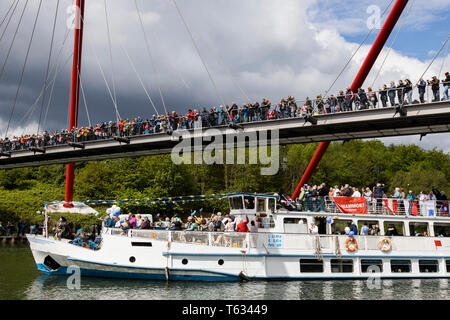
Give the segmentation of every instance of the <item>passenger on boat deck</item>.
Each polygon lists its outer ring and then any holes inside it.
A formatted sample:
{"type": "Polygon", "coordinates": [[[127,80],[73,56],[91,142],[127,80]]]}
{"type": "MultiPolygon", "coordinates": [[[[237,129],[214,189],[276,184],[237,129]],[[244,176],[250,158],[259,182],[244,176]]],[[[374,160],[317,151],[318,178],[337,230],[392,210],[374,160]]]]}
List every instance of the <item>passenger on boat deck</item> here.
{"type": "Polygon", "coordinates": [[[350,227],[351,223],[347,223],[349,224],[345,227],[344,231],[347,236],[349,234],[351,230],[350,227]]]}
{"type": "Polygon", "coordinates": [[[216,224],[218,220],[217,216],[216,215],[212,215],[211,218],[211,220],[208,225],[208,230],[209,232],[213,232],[216,231],[216,224]]]}
{"type": "Polygon", "coordinates": [[[257,233],[258,232],[258,228],[254,220],[253,219],[250,223],[249,232],[253,233],[257,233]]]}
{"type": "Polygon", "coordinates": [[[136,217],[136,229],[140,229],[141,223],[142,225],[143,220],[140,214],[137,214],[136,217]]]}
{"type": "Polygon", "coordinates": [[[359,234],[358,233],[358,228],[355,222],[353,221],[350,225],[350,231],[354,232],[355,235],[359,234]]]}
{"type": "Polygon", "coordinates": [[[378,224],[374,224],[376,225],[372,225],[372,227],[370,231],[370,235],[372,235],[376,236],[380,234],[380,230],[378,224]]]}
{"type": "Polygon", "coordinates": [[[129,222],[128,220],[129,228],[132,229],[136,229],[137,224],[137,220],[134,214],[133,213],[129,213],[129,222]]]}
{"type": "Polygon", "coordinates": [[[239,223],[236,228],[236,232],[243,233],[245,233],[250,232],[250,231],[247,225],[249,223],[249,219],[247,215],[246,218],[246,220],[239,223]]]}
{"type": "Polygon", "coordinates": [[[228,217],[223,220],[225,227],[224,231],[227,232],[234,232],[235,230],[235,221],[228,217]]]}
{"type": "Polygon", "coordinates": [[[113,218],[115,222],[114,228],[119,228],[121,227],[121,223],[122,223],[120,220],[120,218],[116,216],[116,217],[113,218]]]}
{"type": "Polygon", "coordinates": [[[361,230],[360,236],[361,235],[367,236],[369,233],[369,229],[367,225],[365,224],[364,224],[361,230]]]}
{"type": "Polygon", "coordinates": [[[315,235],[319,234],[319,230],[317,225],[315,223],[311,223],[311,225],[309,229],[309,233],[311,234],[315,234],[315,235]]]}
{"type": "Polygon", "coordinates": [[[395,225],[390,225],[386,233],[386,236],[398,236],[398,233],[394,226],[395,225]]]}
{"type": "Polygon", "coordinates": [[[201,218],[201,222],[199,226],[199,230],[202,231],[208,231],[208,224],[206,219],[205,218],[201,218]]]}
{"type": "Polygon", "coordinates": [[[109,216],[106,216],[103,222],[103,226],[106,228],[114,228],[116,223],[115,219],[113,218],[115,217],[112,217],[108,215],[109,216]]]}
{"type": "Polygon", "coordinates": [[[149,221],[148,217],[144,217],[144,218],[138,229],[146,230],[151,229],[152,226],[150,220],[149,221]]]}
{"type": "Polygon", "coordinates": [[[188,219],[186,226],[186,231],[197,231],[198,229],[198,224],[191,215],[188,219]]]}

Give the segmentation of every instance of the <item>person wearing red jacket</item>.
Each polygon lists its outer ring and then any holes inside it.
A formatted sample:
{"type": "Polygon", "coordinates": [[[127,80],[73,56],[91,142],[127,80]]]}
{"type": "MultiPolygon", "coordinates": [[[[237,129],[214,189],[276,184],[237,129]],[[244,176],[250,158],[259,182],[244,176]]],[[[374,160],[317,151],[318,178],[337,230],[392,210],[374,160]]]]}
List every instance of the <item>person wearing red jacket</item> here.
{"type": "Polygon", "coordinates": [[[249,224],[249,219],[247,215],[246,220],[246,221],[244,221],[239,223],[236,228],[236,232],[244,233],[249,232],[250,232],[249,228],[247,226],[248,222],[249,224]]]}

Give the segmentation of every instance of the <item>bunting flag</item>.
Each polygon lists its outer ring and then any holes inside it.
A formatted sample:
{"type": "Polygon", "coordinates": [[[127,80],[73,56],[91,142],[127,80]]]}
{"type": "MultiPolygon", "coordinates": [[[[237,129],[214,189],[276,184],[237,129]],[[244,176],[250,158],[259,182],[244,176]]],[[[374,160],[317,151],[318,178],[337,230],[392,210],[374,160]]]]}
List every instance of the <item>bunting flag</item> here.
{"type": "Polygon", "coordinates": [[[215,194],[195,195],[175,197],[154,198],[134,199],[105,200],[84,200],[80,202],[94,206],[109,205],[117,204],[115,205],[147,205],[176,204],[180,204],[196,202],[212,201],[216,201],[226,199],[229,194],[215,194]]]}
{"type": "Polygon", "coordinates": [[[398,200],[392,199],[383,199],[385,206],[390,213],[398,214],[398,200]]]}

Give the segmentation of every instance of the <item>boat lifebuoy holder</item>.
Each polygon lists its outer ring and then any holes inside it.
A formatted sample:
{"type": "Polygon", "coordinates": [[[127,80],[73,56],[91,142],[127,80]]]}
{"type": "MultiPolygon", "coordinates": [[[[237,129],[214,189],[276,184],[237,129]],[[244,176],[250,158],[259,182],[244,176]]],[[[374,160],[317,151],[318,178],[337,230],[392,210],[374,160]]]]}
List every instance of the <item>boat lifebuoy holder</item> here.
{"type": "Polygon", "coordinates": [[[347,251],[352,252],[356,251],[358,248],[358,244],[356,240],[356,239],[350,237],[346,240],[345,244],[347,251]]]}
{"type": "Polygon", "coordinates": [[[378,245],[380,250],[384,252],[389,252],[392,248],[392,244],[391,240],[387,238],[383,238],[379,243],[378,245]]]}

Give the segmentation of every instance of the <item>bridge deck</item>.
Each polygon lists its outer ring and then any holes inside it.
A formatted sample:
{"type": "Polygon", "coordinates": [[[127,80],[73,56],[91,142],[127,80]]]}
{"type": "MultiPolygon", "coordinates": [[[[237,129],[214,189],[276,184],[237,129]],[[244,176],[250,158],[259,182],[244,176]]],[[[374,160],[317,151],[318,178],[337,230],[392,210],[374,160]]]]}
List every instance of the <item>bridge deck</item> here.
{"type": "MultiPolygon", "coordinates": [[[[296,144],[327,141],[335,141],[368,138],[373,138],[450,132],[450,101],[434,103],[413,105],[407,107],[407,116],[395,115],[395,108],[383,108],[314,116],[318,120],[317,125],[313,125],[300,118],[281,119],[243,124],[241,129],[235,130],[226,126],[214,128],[216,133],[220,132],[224,138],[235,136],[239,132],[246,135],[257,134],[266,130],[277,130],[279,134],[279,145],[296,144]]],[[[103,140],[84,142],[84,149],[66,145],[47,147],[43,153],[28,150],[13,152],[10,157],[0,157],[0,169],[6,169],[68,163],[72,162],[89,161],[170,153],[179,140],[172,136],[162,133],[130,137],[130,144],[113,140],[103,140]]],[[[206,129],[195,131],[189,129],[190,138],[201,138],[210,137],[216,135],[206,129]]],[[[203,141],[203,145],[208,145],[211,140],[203,141]]],[[[185,135],[183,139],[189,139],[185,135]]]]}

